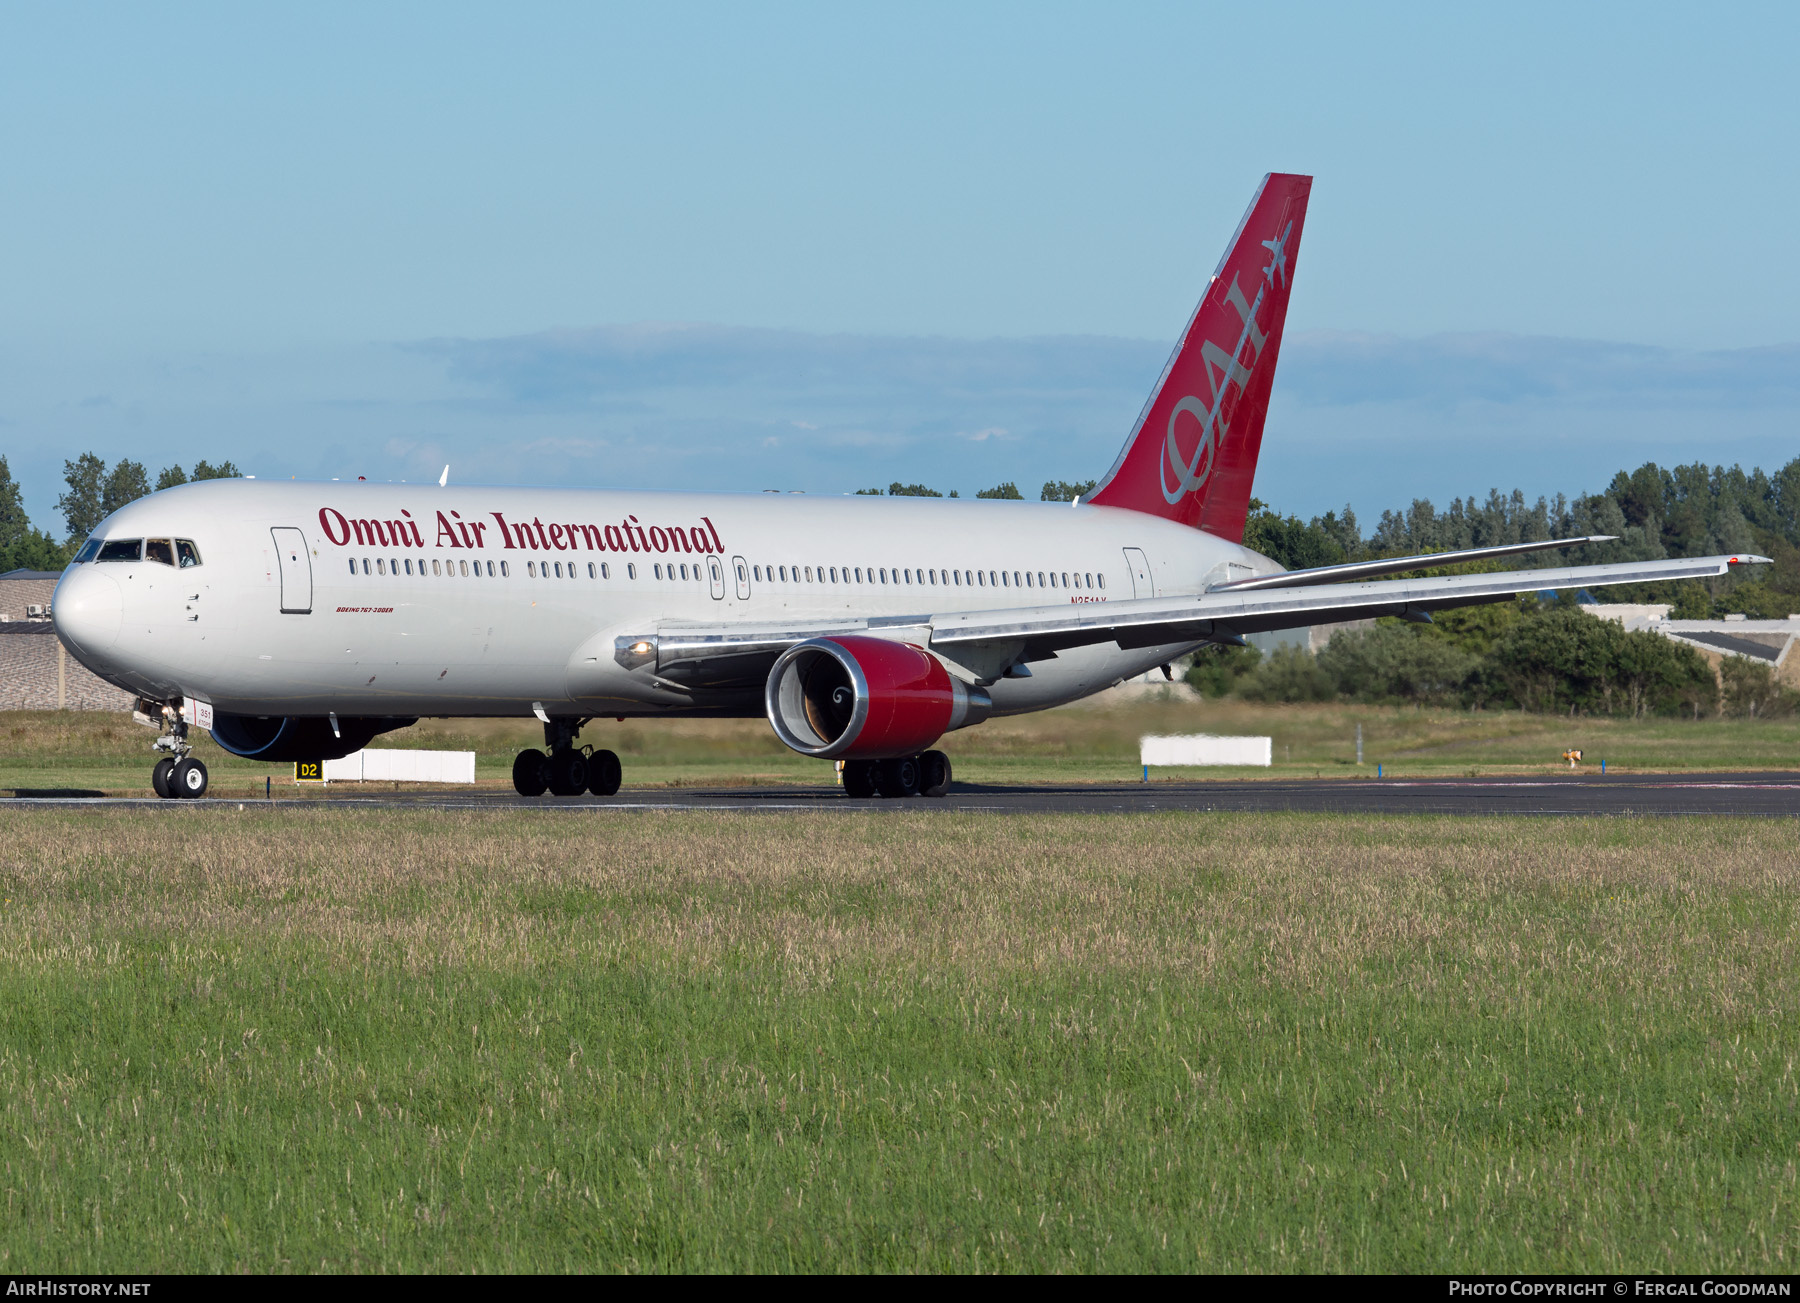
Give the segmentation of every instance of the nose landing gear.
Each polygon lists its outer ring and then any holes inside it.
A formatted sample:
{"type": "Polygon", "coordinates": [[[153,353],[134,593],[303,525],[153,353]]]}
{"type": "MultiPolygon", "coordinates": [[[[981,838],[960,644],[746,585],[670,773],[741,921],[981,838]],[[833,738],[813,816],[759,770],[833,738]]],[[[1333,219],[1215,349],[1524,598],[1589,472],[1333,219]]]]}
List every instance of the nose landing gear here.
{"type": "Polygon", "coordinates": [[[149,712],[153,709],[159,713],[162,732],[152,745],[154,750],[170,753],[157,761],[152,770],[152,786],[157,796],[164,799],[198,799],[206,794],[209,778],[205,764],[192,756],[187,721],[175,706],[139,701],[135,716],[149,723],[156,722],[149,712]]]}
{"type": "Polygon", "coordinates": [[[575,739],[588,720],[559,717],[548,720],[544,725],[546,752],[530,748],[516,756],[513,768],[514,789],[522,796],[539,796],[547,791],[553,795],[576,796],[586,791],[598,796],[611,796],[619,790],[623,765],[612,751],[578,747],[575,739]]]}
{"type": "Polygon", "coordinates": [[[949,791],[952,771],[949,759],[943,752],[932,750],[918,756],[872,761],[845,761],[842,773],[844,791],[852,798],[865,799],[878,795],[891,799],[916,796],[943,797],[949,791]]]}

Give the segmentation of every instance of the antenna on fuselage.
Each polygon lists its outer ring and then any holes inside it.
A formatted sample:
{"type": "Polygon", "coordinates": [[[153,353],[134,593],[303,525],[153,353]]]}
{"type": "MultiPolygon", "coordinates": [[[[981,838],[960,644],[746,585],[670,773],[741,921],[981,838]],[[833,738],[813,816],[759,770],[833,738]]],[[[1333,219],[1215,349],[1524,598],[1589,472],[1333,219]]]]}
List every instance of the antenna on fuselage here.
{"type": "Polygon", "coordinates": [[[447,463],[441,474],[438,482],[441,487],[445,487],[447,483],[449,468],[447,463]]]}

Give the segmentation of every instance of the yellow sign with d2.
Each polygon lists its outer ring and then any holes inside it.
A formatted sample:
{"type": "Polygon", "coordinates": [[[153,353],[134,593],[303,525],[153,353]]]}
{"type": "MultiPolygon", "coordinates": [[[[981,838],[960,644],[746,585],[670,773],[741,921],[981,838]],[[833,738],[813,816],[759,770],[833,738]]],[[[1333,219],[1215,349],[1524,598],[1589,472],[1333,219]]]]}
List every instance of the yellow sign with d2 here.
{"type": "Polygon", "coordinates": [[[323,783],[325,780],[323,772],[323,761],[295,761],[295,782],[300,783],[323,783]]]}

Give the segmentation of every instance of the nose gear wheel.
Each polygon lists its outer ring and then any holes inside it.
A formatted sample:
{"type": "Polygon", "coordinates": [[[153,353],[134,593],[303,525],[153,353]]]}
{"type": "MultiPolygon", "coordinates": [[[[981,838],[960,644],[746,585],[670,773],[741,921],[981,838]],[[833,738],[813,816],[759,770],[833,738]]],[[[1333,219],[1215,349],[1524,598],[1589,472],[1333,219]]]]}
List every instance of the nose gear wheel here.
{"type": "Polygon", "coordinates": [[[199,799],[205,795],[208,784],[208,773],[204,763],[189,755],[175,764],[170,777],[170,787],[174,796],[185,799],[199,799]]]}

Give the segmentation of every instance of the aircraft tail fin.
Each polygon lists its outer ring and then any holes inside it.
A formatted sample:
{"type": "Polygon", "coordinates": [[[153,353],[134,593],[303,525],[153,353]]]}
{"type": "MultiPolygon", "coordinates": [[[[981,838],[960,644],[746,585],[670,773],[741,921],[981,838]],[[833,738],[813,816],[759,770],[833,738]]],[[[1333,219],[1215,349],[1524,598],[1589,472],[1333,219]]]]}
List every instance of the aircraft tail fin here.
{"type": "Polygon", "coordinates": [[[1270,174],[1264,178],[1116,462],[1086,501],[1171,518],[1237,543],[1242,538],[1312,181],[1304,175],[1270,174]]]}

